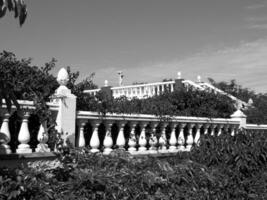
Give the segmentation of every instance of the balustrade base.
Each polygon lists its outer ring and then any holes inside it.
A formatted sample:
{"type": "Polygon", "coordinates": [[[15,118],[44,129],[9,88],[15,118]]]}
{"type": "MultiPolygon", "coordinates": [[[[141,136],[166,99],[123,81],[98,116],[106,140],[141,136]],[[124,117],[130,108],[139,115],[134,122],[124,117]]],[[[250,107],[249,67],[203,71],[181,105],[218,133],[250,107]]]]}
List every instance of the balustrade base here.
{"type": "Polygon", "coordinates": [[[16,153],[21,154],[23,154],[32,153],[32,149],[18,149],[17,148],[16,153]]]}
{"type": "Polygon", "coordinates": [[[35,148],[35,152],[50,152],[51,151],[48,146],[47,144],[38,144],[36,150],[35,148]]]}
{"type": "Polygon", "coordinates": [[[0,146],[0,154],[8,154],[12,153],[11,149],[10,149],[9,145],[3,144],[1,145],[0,146]]]}
{"type": "Polygon", "coordinates": [[[176,153],[180,151],[178,149],[174,147],[170,147],[168,151],[168,152],[172,153],[176,153]]]}
{"type": "Polygon", "coordinates": [[[16,149],[16,153],[22,154],[23,153],[32,153],[32,149],[29,148],[31,147],[27,144],[20,144],[18,147],[18,149],[16,149]]]}
{"type": "Polygon", "coordinates": [[[103,154],[105,155],[109,155],[113,150],[110,148],[106,149],[104,149],[103,154]]]}
{"type": "Polygon", "coordinates": [[[95,153],[99,152],[99,150],[97,149],[91,149],[90,152],[95,153]]]}

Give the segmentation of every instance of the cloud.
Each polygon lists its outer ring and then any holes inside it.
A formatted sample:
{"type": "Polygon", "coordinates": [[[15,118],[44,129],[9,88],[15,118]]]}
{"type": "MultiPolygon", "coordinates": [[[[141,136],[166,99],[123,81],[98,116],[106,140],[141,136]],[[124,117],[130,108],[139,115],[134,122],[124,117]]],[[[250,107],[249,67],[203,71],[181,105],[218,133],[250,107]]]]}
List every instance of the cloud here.
{"type": "Polygon", "coordinates": [[[259,3],[257,4],[253,4],[246,7],[246,9],[251,10],[256,10],[262,8],[266,6],[267,5],[263,3],[259,3]]]}
{"type": "MultiPolygon", "coordinates": [[[[154,82],[161,81],[165,78],[171,78],[175,79],[178,71],[182,71],[182,77],[186,79],[195,80],[198,75],[201,75],[204,80],[210,77],[218,81],[228,81],[232,79],[236,79],[238,83],[245,87],[252,89],[258,92],[267,92],[267,38],[248,43],[242,43],[235,47],[228,47],[223,49],[219,49],[215,51],[204,51],[197,54],[186,57],[180,60],[174,59],[172,61],[141,63],[126,70],[123,70],[125,75],[125,85],[130,84],[135,81],[140,82],[154,82]]],[[[118,69],[114,68],[107,68],[96,71],[96,81],[102,85],[103,85],[104,80],[108,79],[111,85],[117,85],[117,73],[118,69]]]]}

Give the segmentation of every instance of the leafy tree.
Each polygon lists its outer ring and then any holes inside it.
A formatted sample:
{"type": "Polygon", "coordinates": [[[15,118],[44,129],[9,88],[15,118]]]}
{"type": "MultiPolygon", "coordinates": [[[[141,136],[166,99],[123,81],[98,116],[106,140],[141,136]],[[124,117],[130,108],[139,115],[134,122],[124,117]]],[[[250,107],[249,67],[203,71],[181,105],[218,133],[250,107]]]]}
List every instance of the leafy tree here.
{"type": "Polygon", "coordinates": [[[247,88],[243,88],[241,85],[237,84],[235,80],[231,80],[228,84],[228,82],[217,82],[210,78],[209,79],[210,83],[216,87],[240,99],[246,102],[250,101],[250,99],[252,100],[253,104],[243,111],[247,116],[247,123],[266,124],[267,122],[267,94],[257,93],[254,92],[254,91],[247,88]]]}
{"type": "Polygon", "coordinates": [[[0,18],[4,16],[5,16],[7,10],[14,13],[14,18],[19,18],[19,22],[21,26],[24,23],[27,16],[27,10],[26,5],[23,0],[0,0],[0,18]]]}

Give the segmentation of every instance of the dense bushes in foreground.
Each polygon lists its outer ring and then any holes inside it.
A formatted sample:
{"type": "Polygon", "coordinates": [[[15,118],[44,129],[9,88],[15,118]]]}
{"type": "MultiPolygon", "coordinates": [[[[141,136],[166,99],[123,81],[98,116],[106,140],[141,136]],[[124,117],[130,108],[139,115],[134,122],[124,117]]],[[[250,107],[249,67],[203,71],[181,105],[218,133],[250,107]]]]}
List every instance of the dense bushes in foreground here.
{"type": "Polygon", "coordinates": [[[56,161],[42,161],[30,163],[28,168],[21,170],[14,170],[2,169],[0,172],[0,199],[119,199],[143,199],[156,200],[162,199],[166,200],[171,199],[267,199],[267,173],[266,169],[267,159],[267,138],[262,134],[250,134],[240,133],[235,136],[223,135],[217,137],[205,136],[201,138],[200,146],[195,148],[189,153],[179,153],[173,157],[161,158],[144,157],[140,158],[134,157],[121,150],[117,150],[109,156],[104,156],[101,154],[92,154],[88,153],[88,149],[65,149],[56,161]]]}

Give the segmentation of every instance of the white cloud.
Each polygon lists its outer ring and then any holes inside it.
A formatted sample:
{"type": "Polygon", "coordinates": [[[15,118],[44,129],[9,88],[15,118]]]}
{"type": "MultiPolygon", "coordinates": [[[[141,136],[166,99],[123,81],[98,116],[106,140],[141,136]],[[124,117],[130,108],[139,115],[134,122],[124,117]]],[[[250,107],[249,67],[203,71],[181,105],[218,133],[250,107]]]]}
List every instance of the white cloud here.
{"type": "MultiPolygon", "coordinates": [[[[235,78],[242,86],[250,88],[259,92],[267,92],[267,38],[248,43],[243,43],[236,47],[226,48],[215,51],[205,51],[180,60],[174,60],[169,62],[147,63],[143,63],[131,68],[124,70],[126,85],[136,81],[141,82],[149,82],[160,81],[164,78],[176,78],[177,72],[181,71],[183,77],[187,79],[196,80],[197,75],[201,75],[203,79],[210,77],[218,81],[228,81],[235,78]]],[[[117,68],[106,68],[96,71],[96,82],[102,86],[105,79],[108,79],[112,86],[117,84],[117,68]]]]}
{"type": "Polygon", "coordinates": [[[253,4],[246,7],[246,9],[250,10],[254,10],[262,8],[266,6],[264,3],[259,3],[257,4],[253,4]]]}

